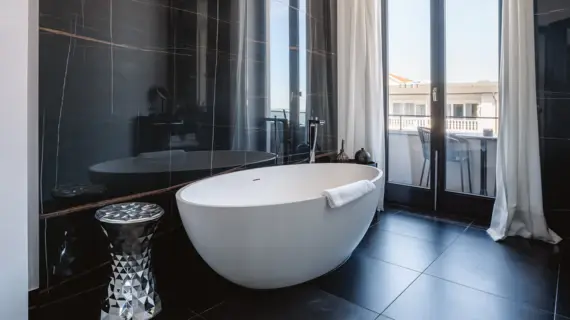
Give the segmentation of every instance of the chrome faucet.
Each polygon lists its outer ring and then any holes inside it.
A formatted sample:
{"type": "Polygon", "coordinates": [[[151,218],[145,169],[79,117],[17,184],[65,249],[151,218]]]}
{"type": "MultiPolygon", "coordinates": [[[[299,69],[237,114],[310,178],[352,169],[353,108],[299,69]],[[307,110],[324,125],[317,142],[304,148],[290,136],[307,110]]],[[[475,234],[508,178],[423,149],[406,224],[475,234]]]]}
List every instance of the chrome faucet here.
{"type": "Polygon", "coordinates": [[[308,120],[309,130],[309,134],[310,156],[310,163],[315,163],[315,154],[316,150],[317,142],[318,129],[319,125],[324,125],[326,122],[323,120],[319,120],[319,118],[317,117],[310,117],[312,118],[308,120]]]}
{"type": "Polygon", "coordinates": [[[275,144],[276,148],[275,152],[277,156],[275,160],[277,165],[277,163],[279,156],[278,144],[277,139],[279,139],[277,130],[278,130],[277,123],[282,123],[284,140],[283,142],[284,146],[283,155],[283,159],[284,163],[288,163],[290,161],[291,145],[292,144],[291,137],[291,129],[289,124],[289,120],[287,118],[284,112],[284,118],[277,118],[276,116],[273,118],[264,118],[263,121],[270,122],[274,122],[275,137],[275,144]]]}

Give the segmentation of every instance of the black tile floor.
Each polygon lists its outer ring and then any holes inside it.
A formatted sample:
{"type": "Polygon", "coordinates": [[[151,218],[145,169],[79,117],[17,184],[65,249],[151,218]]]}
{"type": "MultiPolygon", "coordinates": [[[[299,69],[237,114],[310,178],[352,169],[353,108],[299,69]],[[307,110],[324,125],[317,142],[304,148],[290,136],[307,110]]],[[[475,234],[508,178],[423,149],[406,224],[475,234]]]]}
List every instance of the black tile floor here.
{"type": "MultiPolygon", "coordinates": [[[[160,293],[163,298],[164,310],[156,319],[160,320],[277,319],[386,320],[431,319],[438,320],[457,319],[512,320],[537,319],[570,320],[570,248],[566,249],[564,244],[556,246],[514,237],[500,243],[494,243],[481,228],[430,218],[405,211],[393,210],[380,214],[351,258],[342,266],[329,274],[308,283],[290,288],[268,291],[254,291],[238,287],[224,280],[209,269],[201,259],[191,254],[171,253],[180,259],[179,266],[188,265],[188,279],[163,285],[160,293]]],[[[98,319],[99,298],[104,287],[32,311],[32,319],[98,319]]],[[[161,279],[158,272],[157,281],[161,279]]]]}

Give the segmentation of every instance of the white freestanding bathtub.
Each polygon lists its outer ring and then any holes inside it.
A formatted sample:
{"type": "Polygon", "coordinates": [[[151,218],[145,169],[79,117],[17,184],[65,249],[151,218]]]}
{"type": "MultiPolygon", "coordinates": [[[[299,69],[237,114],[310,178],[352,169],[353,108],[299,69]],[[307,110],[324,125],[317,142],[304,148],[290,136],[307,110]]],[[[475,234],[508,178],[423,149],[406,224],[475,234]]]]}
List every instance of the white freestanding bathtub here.
{"type": "Polygon", "coordinates": [[[257,289],[269,289],[295,285],[318,277],[332,270],[347,259],[362,239],[375,213],[380,193],[379,185],[382,172],[374,167],[351,164],[300,164],[248,170],[218,176],[199,181],[183,188],[176,195],[179,210],[185,229],[197,251],[210,267],[226,279],[245,287],[257,289]],[[377,187],[374,191],[340,208],[331,209],[321,194],[323,190],[366,179],[372,181],[377,187]]]}

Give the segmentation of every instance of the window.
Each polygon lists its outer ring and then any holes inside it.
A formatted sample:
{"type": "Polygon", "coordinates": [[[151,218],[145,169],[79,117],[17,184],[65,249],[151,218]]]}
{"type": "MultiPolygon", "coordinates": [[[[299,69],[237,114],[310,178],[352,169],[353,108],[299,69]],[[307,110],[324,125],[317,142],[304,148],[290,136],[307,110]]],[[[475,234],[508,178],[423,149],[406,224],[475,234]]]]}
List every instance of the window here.
{"type": "Polygon", "coordinates": [[[415,108],[416,110],[415,115],[421,116],[425,116],[427,115],[427,111],[426,106],[425,104],[417,104],[415,108]]]}
{"type": "Polygon", "coordinates": [[[403,107],[402,103],[394,103],[393,106],[392,114],[395,115],[402,115],[403,113],[403,107]]]}
{"type": "Polygon", "coordinates": [[[415,115],[415,105],[412,103],[405,103],[405,115],[415,115]]]}
{"type": "Polygon", "coordinates": [[[290,64],[290,35],[289,30],[294,27],[290,23],[290,19],[289,0],[281,1],[272,0],[268,2],[269,10],[269,30],[268,34],[269,52],[269,67],[267,70],[269,79],[270,97],[269,101],[271,110],[289,110],[290,104],[290,91],[293,90],[290,86],[290,77],[294,77],[298,75],[292,73],[294,70],[290,64]]]}
{"type": "Polygon", "coordinates": [[[476,117],[480,116],[479,104],[473,103],[468,103],[464,104],[458,103],[460,104],[446,104],[446,117],[476,117]]]}
{"type": "Polygon", "coordinates": [[[465,116],[464,111],[464,105],[462,104],[453,104],[453,112],[452,116],[455,117],[463,117],[465,116]]]}
{"type": "Polygon", "coordinates": [[[478,104],[465,104],[465,116],[468,117],[478,117],[479,115],[478,104]]]}
{"type": "Polygon", "coordinates": [[[393,103],[389,113],[392,115],[415,116],[427,116],[427,108],[426,104],[403,103],[393,103]]]}

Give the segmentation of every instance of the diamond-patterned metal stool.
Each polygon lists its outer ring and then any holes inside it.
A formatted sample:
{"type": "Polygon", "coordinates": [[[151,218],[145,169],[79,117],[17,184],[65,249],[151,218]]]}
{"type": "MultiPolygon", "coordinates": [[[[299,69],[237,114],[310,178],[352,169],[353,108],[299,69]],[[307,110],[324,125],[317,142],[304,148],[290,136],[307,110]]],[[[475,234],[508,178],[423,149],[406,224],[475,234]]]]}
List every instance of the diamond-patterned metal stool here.
{"type": "Polygon", "coordinates": [[[101,223],[102,228],[110,243],[109,247],[112,259],[112,275],[108,286],[107,295],[102,307],[100,319],[111,320],[135,320],[150,319],[156,316],[161,310],[161,301],[155,290],[155,280],[152,272],[151,255],[151,240],[158,224],[159,218],[164,214],[164,210],[159,206],[154,204],[133,202],[108,206],[98,210],[95,216],[101,223]]]}

